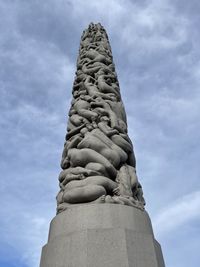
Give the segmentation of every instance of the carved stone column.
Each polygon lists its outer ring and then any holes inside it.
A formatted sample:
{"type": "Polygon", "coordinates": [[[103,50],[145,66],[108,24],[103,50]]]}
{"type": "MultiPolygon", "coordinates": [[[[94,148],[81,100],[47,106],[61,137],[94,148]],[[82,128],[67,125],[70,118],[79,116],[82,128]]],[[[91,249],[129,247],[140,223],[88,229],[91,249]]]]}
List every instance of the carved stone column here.
{"type": "Polygon", "coordinates": [[[105,29],[99,24],[91,24],[82,34],[77,65],[77,70],[72,92],[73,96],[69,115],[66,138],[61,163],[62,170],[59,176],[59,182],[60,190],[57,196],[57,214],[51,223],[48,244],[43,248],[40,267],[98,267],[102,266],[111,267],[165,267],[160,246],[154,238],[150,220],[144,208],[145,202],[141,185],[136,174],[136,162],[132,143],[128,135],[125,109],[121,98],[119,85],[112,57],[111,49],[105,29]]]}

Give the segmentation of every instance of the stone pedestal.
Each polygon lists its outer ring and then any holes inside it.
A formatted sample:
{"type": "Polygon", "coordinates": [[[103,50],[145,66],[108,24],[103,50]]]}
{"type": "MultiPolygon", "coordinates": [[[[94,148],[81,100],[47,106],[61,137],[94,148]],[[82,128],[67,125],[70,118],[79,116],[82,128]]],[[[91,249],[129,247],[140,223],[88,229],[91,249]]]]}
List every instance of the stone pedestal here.
{"type": "Polygon", "coordinates": [[[65,211],[57,215],[52,221],[50,227],[48,242],[43,248],[42,253],[40,267],[127,267],[165,267],[160,245],[154,238],[151,223],[147,213],[133,207],[116,204],[83,204],[81,205],[74,205],[65,211]]]}

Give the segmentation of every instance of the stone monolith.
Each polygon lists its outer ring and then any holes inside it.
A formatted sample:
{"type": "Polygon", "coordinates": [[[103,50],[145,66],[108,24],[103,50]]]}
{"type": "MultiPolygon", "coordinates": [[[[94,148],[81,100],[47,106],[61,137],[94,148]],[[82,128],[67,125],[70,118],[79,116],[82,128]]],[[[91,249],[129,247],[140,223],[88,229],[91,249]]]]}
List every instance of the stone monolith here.
{"type": "Polygon", "coordinates": [[[62,170],[59,176],[59,185],[60,189],[57,195],[57,214],[51,223],[50,228],[48,242],[43,248],[42,253],[40,267],[161,267],[165,266],[160,246],[154,237],[150,219],[144,208],[145,204],[142,188],[136,173],[136,162],[132,143],[128,135],[126,114],[120,93],[119,84],[113,61],[111,49],[105,29],[99,24],[91,24],[82,34],[77,65],[77,70],[73,86],[71,107],[69,113],[66,138],[62,155],[61,166],[62,170]]]}

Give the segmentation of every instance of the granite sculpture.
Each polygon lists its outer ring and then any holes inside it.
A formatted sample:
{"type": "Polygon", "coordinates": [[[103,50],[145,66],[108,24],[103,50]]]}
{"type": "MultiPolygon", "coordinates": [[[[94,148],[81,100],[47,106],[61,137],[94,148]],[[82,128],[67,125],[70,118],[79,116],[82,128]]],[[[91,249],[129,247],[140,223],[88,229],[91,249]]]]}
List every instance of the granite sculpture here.
{"type": "Polygon", "coordinates": [[[96,24],[91,23],[88,28],[82,34],[77,65],[76,75],[73,86],[71,107],[69,111],[66,139],[62,156],[61,165],[62,170],[59,176],[59,182],[60,190],[57,196],[57,212],[59,213],[71,205],[83,203],[113,203],[133,206],[142,210],[144,209],[145,201],[143,197],[142,187],[138,180],[136,172],[136,162],[132,143],[128,135],[126,115],[123,103],[121,98],[119,84],[113,61],[111,49],[106,31],[100,23],[96,24]]]}
{"type": "Polygon", "coordinates": [[[136,163],[133,146],[128,134],[126,116],[120,93],[119,85],[112,57],[111,50],[106,32],[101,25],[91,23],[88,29],[84,31],[81,39],[80,50],[77,62],[77,70],[72,92],[73,96],[69,115],[66,138],[63,151],[61,163],[62,170],[59,176],[60,191],[57,196],[57,213],[50,223],[48,242],[42,248],[40,267],[134,267],[165,267],[162,251],[159,243],[155,240],[151,223],[148,213],[144,209],[145,201],[143,197],[143,192],[136,173],[136,163]]]}

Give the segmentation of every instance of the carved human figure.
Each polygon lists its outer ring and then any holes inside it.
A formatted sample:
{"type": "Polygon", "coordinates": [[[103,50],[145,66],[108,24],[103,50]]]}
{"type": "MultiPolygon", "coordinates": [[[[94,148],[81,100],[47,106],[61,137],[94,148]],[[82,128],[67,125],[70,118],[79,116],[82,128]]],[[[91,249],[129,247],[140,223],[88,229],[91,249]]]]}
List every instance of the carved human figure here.
{"type": "Polygon", "coordinates": [[[102,195],[113,194],[113,190],[117,187],[117,183],[106,177],[102,176],[91,176],[82,180],[75,180],[68,183],[65,188],[63,197],[64,201],[68,202],[69,203],[73,203],[88,202],[93,201],[102,196],[102,195]]]}
{"type": "Polygon", "coordinates": [[[71,107],[69,113],[66,138],[62,155],[61,166],[62,170],[59,176],[59,182],[60,190],[57,196],[57,212],[61,212],[70,205],[81,203],[108,203],[128,205],[143,209],[145,204],[141,185],[136,174],[136,162],[132,143],[128,135],[126,115],[123,103],[121,99],[119,84],[115,70],[110,46],[107,35],[101,24],[95,24],[91,23],[88,28],[83,32],[77,62],[77,68],[76,75],[73,86],[71,107]]]}
{"type": "Polygon", "coordinates": [[[97,86],[96,84],[95,86],[95,79],[92,77],[88,75],[84,83],[84,85],[88,94],[93,98],[100,97],[103,99],[113,100],[115,95],[113,92],[106,93],[102,93],[97,86]]]}
{"type": "Polygon", "coordinates": [[[93,131],[86,133],[86,134],[82,141],[78,144],[77,148],[81,149],[82,148],[89,148],[97,152],[102,155],[107,159],[109,160],[112,165],[116,168],[118,168],[118,166],[126,161],[128,157],[126,153],[110,139],[102,132],[98,129],[94,129],[93,131]]]}
{"type": "Polygon", "coordinates": [[[116,175],[117,175],[117,171],[110,161],[102,155],[94,150],[87,148],[79,149],[73,148],[68,151],[68,154],[67,159],[71,167],[78,167],[76,166],[86,167],[89,163],[91,166],[91,163],[97,163],[100,165],[102,165],[102,170],[104,170],[105,169],[107,173],[108,173],[110,178],[115,179],[116,175]]]}

